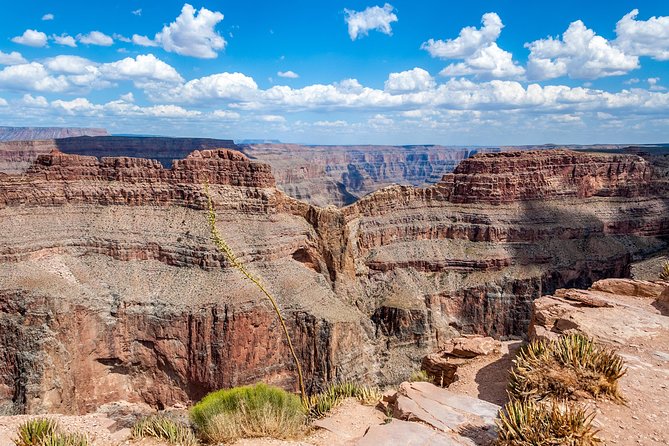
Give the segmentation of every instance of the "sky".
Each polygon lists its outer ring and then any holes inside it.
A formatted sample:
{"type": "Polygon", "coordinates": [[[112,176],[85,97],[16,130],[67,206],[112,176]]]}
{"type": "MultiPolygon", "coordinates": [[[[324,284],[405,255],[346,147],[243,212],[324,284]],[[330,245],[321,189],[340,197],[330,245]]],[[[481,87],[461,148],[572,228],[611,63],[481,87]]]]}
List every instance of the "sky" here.
{"type": "Polygon", "coordinates": [[[30,0],[5,2],[0,20],[0,125],[102,127],[114,134],[140,134],[248,139],[269,139],[308,144],[415,144],[484,145],[628,143],[669,143],[669,2],[665,0],[532,2],[521,0],[452,0],[332,1],[238,1],[208,0],[188,3],[173,0],[79,1],[30,0]]]}

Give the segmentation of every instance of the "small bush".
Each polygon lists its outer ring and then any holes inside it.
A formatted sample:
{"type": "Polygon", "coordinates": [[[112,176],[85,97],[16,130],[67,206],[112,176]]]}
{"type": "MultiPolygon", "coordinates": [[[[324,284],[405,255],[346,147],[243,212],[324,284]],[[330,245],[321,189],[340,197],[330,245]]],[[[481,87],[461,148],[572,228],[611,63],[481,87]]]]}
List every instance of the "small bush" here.
{"type": "Polygon", "coordinates": [[[360,385],[350,381],[339,382],[328,385],[324,391],[309,398],[309,402],[308,413],[310,418],[315,419],[322,418],[341,403],[345,398],[357,398],[362,404],[369,405],[375,405],[381,400],[382,396],[381,391],[377,388],[360,385]]]}
{"type": "Polygon", "coordinates": [[[669,261],[665,261],[664,265],[663,263],[662,271],[660,272],[659,279],[665,281],[669,281],[669,261]]]}
{"type": "Polygon", "coordinates": [[[43,440],[57,433],[59,427],[57,421],[49,418],[35,418],[26,421],[19,426],[17,434],[19,436],[14,440],[15,446],[39,446],[43,440]]]}
{"type": "Polygon", "coordinates": [[[590,446],[597,445],[601,442],[596,436],[597,431],[593,428],[592,423],[595,413],[589,413],[572,403],[561,404],[554,402],[550,404],[538,403],[527,401],[510,401],[500,413],[500,417],[497,421],[498,431],[498,438],[494,446],[551,446],[555,445],[572,446],[590,446]]]}
{"type": "Polygon", "coordinates": [[[198,432],[206,440],[212,442],[222,442],[233,441],[240,438],[267,437],[280,438],[293,438],[299,436],[304,430],[306,426],[306,420],[304,408],[299,397],[281,389],[263,384],[258,384],[251,386],[246,386],[212,392],[191,408],[190,417],[198,432]]]}
{"type": "Polygon", "coordinates": [[[596,397],[606,395],[615,400],[622,401],[617,385],[619,380],[626,372],[622,358],[613,352],[598,345],[592,340],[581,334],[569,334],[551,342],[535,341],[521,349],[514,361],[515,365],[511,373],[509,392],[512,398],[523,400],[542,400],[546,398],[563,399],[589,395],[596,397]]]}
{"type": "Polygon", "coordinates": [[[177,422],[163,415],[154,415],[142,419],[135,423],[131,432],[133,438],[153,437],[167,440],[170,443],[181,446],[196,446],[198,442],[191,428],[183,423],[177,422]]]}
{"type": "Polygon", "coordinates": [[[15,446],[89,446],[89,441],[86,435],[75,433],[61,433],[57,421],[47,418],[36,418],[27,421],[20,425],[17,433],[18,437],[14,441],[15,446]]]}
{"type": "Polygon", "coordinates": [[[412,382],[432,382],[428,374],[425,370],[414,370],[410,376],[409,381],[412,382]]]}

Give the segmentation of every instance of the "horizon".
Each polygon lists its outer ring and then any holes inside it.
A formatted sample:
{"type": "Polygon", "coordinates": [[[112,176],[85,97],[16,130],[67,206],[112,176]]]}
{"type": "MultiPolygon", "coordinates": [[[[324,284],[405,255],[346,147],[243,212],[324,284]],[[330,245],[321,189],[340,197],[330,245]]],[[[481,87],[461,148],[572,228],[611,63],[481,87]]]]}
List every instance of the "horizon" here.
{"type": "Polygon", "coordinates": [[[112,134],[129,134],[203,137],[239,140],[270,139],[305,145],[433,145],[478,147],[535,145],[662,144],[669,139],[669,4],[653,1],[606,3],[606,7],[569,1],[549,6],[477,1],[458,6],[432,0],[418,5],[403,1],[384,2],[358,1],[316,4],[300,0],[285,4],[262,4],[252,7],[212,1],[188,2],[171,0],[162,3],[129,0],[97,5],[45,1],[38,8],[29,4],[16,4],[0,18],[0,125],[20,127],[102,127],[112,134]]]}

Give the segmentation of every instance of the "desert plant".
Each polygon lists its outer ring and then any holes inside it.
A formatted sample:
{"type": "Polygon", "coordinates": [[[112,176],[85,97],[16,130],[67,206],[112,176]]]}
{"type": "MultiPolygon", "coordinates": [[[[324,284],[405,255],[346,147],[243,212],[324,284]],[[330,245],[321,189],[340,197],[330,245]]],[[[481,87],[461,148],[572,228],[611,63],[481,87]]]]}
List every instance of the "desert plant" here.
{"type": "Polygon", "coordinates": [[[322,418],[341,403],[345,398],[357,398],[362,404],[369,405],[376,405],[383,398],[379,388],[360,385],[351,381],[342,381],[344,382],[332,383],[321,392],[310,397],[308,402],[307,411],[310,418],[315,419],[322,418]]]}
{"type": "Polygon", "coordinates": [[[39,446],[89,446],[90,444],[87,436],[79,433],[55,433],[45,437],[39,444],[39,446]]]}
{"type": "Polygon", "coordinates": [[[163,415],[152,415],[141,419],[133,425],[131,432],[133,438],[153,437],[167,440],[170,443],[182,446],[196,446],[198,442],[191,428],[184,424],[173,420],[163,415]]]}
{"type": "Polygon", "coordinates": [[[667,260],[663,265],[662,270],[659,275],[659,279],[665,281],[669,281],[669,260],[667,260]]]}
{"type": "Polygon", "coordinates": [[[555,341],[535,341],[521,349],[514,361],[515,365],[511,373],[509,392],[512,398],[524,400],[541,400],[547,398],[561,399],[574,398],[585,393],[594,396],[606,395],[615,400],[622,401],[617,385],[618,381],[626,372],[622,358],[612,351],[601,346],[582,334],[577,333],[562,336],[555,341]]]}
{"type": "Polygon", "coordinates": [[[429,376],[427,372],[424,370],[416,370],[411,373],[409,380],[411,382],[430,382],[432,381],[429,376]]]}
{"type": "Polygon", "coordinates": [[[190,417],[198,432],[206,441],[217,442],[224,442],[231,441],[241,438],[248,438],[269,436],[276,438],[293,438],[301,434],[306,426],[306,420],[304,407],[299,397],[276,387],[260,384],[240,387],[212,392],[191,408],[190,417]]]}
{"type": "Polygon", "coordinates": [[[571,403],[566,402],[562,403],[553,402],[548,404],[525,401],[512,400],[502,410],[496,423],[498,427],[498,437],[495,446],[592,446],[600,443],[592,424],[594,413],[587,412],[583,409],[571,403]]]}
{"type": "Polygon", "coordinates": [[[298,383],[301,394],[302,403],[306,405],[308,401],[305,389],[302,368],[296,353],[284,319],[274,297],[267,290],[258,278],[253,275],[247,270],[245,266],[236,256],[231,248],[219,232],[216,226],[216,213],[214,207],[213,201],[209,192],[208,183],[204,183],[204,191],[207,198],[208,212],[208,221],[212,238],[217,248],[225,255],[231,266],[237,269],[261,291],[267,298],[271,304],[276,314],[281,326],[287,342],[290,351],[296,366],[298,378],[298,383]]]}
{"type": "Polygon", "coordinates": [[[49,418],[33,418],[22,423],[18,428],[17,435],[19,436],[14,440],[15,446],[39,446],[45,438],[55,435],[58,431],[58,422],[49,418]]]}

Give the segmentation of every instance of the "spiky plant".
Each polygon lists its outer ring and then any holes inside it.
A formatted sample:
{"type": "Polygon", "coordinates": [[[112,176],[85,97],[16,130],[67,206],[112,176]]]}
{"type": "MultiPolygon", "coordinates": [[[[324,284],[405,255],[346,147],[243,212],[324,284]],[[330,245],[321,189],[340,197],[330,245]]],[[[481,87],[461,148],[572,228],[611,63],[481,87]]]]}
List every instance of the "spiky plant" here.
{"type": "Polygon", "coordinates": [[[667,281],[669,281],[669,260],[663,264],[662,271],[661,271],[659,276],[660,280],[667,281]]]}
{"type": "Polygon", "coordinates": [[[586,411],[575,404],[567,402],[547,404],[516,400],[510,402],[500,411],[499,418],[496,422],[498,429],[498,438],[494,446],[592,446],[600,444],[600,440],[596,436],[597,432],[592,425],[595,413],[586,411]]]}
{"type": "Polygon", "coordinates": [[[424,370],[416,370],[414,371],[413,371],[409,378],[410,383],[411,382],[430,382],[432,381],[429,376],[427,372],[424,370]]]}
{"type": "Polygon", "coordinates": [[[509,392],[512,398],[524,400],[541,400],[547,398],[560,399],[577,397],[584,392],[595,397],[605,394],[615,400],[622,401],[617,382],[626,372],[623,359],[610,350],[598,345],[591,339],[579,333],[560,336],[556,341],[535,341],[521,349],[514,361],[515,365],[511,373],[509,392]]]}
{"type": "Polygon", "coordinates": [[[153,415],[142,419],[133,425],[131,432],[133,438],[153,437],[166,440],[170,443],[181,446],[194,446],[199,443],[190,427],[182,423],[175,421],[170,418],[163,415],[153,415]]]}
{"type": "Polygon", "coordinates": [[[57,433],[59,426],[57,421],[49,418],[33,418],[22,423],[18,428],[17,435],[18,435],[14,442],[15,446],[39,446],[43,440],[57,433]]]}
{"type": "Polygon", "coordinates": [[[321,392],[310,397],[308,402],[307,411],[310,418],[315,419],[323,418],[341,403],[345,398],[355,398],[365,405],[375,405],[381,400],[382,396],[380,389],[363,385],[350,381],[342,381],[344,382],[332,383],[321,392]]]}
{"type": "Polygon", "coordinates": [[[288,344],[289,349],[295,363],[297,371],[299,388],[300,388],[302,402],[304,405],[308,404],[307,394],[305,390],[304,380],[301,365],[296,353],[284,319],[275,298],[269,293],[260,280],[260,279],[249,272],[244,264],[236,256],[234,252],[221,235],[216,226],[217,219],[213,201],[209,192],[208,183],[204,183],[204,192],[207,198],[208,206],[208,221],[211,235],[215,245],[226,257],[231,266],[241,272],[243,276],[252,282],[267,298],[271,304],[277,316],[288,344]]]}
{"type": "Polygon", "coordinates": [[[87,436],[83,434],[77,433],[55,433],[44,438],[39,444],[39,446],[89,446],[90,444],[87,436]]]}

